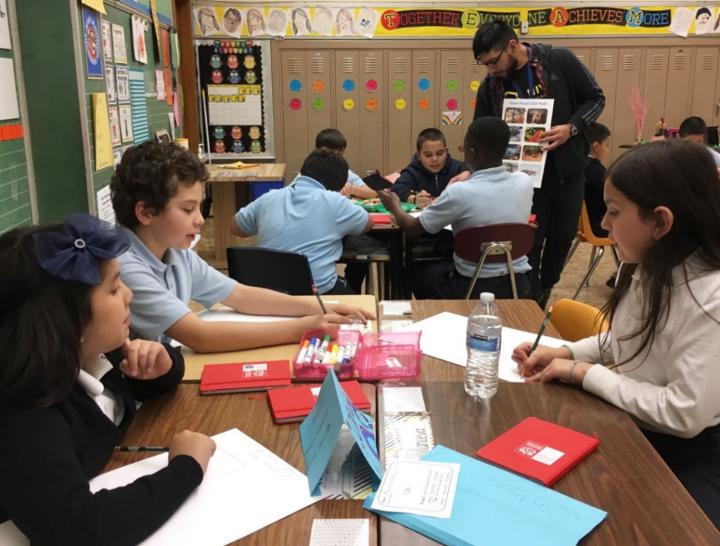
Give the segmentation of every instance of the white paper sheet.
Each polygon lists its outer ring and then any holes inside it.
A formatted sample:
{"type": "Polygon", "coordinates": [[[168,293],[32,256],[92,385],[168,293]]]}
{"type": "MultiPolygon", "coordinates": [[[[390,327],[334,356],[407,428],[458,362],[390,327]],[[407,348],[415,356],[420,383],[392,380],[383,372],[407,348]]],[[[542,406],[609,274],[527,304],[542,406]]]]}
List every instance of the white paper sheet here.
{"type": "Polygon", "coordinates": [[[400,316],[407,315],[411,314],[411,301],[382,301],[381,303],[383,310],[384,315],[396,316],[400,316]]]}
{"type": "Polygon", "coordinates": [[[383,395],[384,413],[391,413],[414,412],[422,413],[426,412],[426,407],[424,401],[421,387],[383,387],[383,395]]]}
{"type": "Polygon", "coordinates": [[[19,111],[13,60],[8,58],[0,58],[0,120],[19,119],[19,111]]]}
{"type": "Polygon", "coordinates": [[[442,463],[419,461],[395,461],[388,467],[372,504],[372,508],[381,511],[407,513],[440,518],[450,518],[456,490],[460,467],[459,463],[442,463]]]}
{"type": "Polygon", "coordinates": [[[115,225],[116,219],[114,209],[112,205],[110,187],[109,183],[96,193],[96,204],[99,218],[115,225]]]}
{"type": "Polygon", "coordinates": [[[30,546],[30,542],[26,536],[19,530],[11,520],[10,520],[0,524],[0,544],[4,546],[30,546]]]}
{"type": "Polygon", "coordinates": [[[0,0],[0,49],[11,49],[11,44],[9,26],[9,21],[7,5],[7,0],[0,0]]]}
{"type": "MultiPolygon", "coordinates": [[[[162,546],[169,544],[194,546],[200,544],[206,546],[223,545],[248,535],[318,501],[321,497],[311,497],[308,492],[307,477],[261,445],[235,428],[213,437],[217,444],[217,450],[211,460],[202,483],[173,516],[158,531],[141,544],[162,546]]],[[[129,465],[99,476],[91,481],[91,491],[119,487],[167,466],[167,454],[162,454],[129,465]]]]}
{"type": "Polygon", "coordinates": [[[369,519],[314,519],[313,524],[309,546],[367,546],[369,543],[369,519]]]}
{"type": "MultiPolygon", "coordinates": [[[[425,355],[465,367],[467,358],[466,347],[466,339],[467,317],[448,312],[444,312],[407,326],[401,330],[422,330],[421,350],[425,355]]],[[[521,343],[528,341],[533,343],[537,333],[520,331],[512,328],[503,327],[501,349],[499,364],[499,379],[511,382],[524,382],[517,370],[517,365],[511,358],[514,348],[521,343]]],[[[547,336],[541,336],[540,344],[558,348],[567,342],[560,339],[547,336]]]]}

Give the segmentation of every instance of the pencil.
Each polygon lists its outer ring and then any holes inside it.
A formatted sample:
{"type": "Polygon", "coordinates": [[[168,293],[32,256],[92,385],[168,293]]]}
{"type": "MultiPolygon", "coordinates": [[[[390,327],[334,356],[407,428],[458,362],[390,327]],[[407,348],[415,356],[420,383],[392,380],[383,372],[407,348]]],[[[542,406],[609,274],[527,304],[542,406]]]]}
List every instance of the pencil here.
{"type": "Polygon", "coordinates": [[[120,452],[165,452],[169,451],[169,447],[155,446],[115,446],[113,451],[120,452]]]}
{"type": "Polygon", "coordinates": [[[550,306],[547,311],[544,319],[539,330],[535,340],[532,346],[529,354],[532,354],[539,344],[541,338],[543,334],[546,327],[550,320],[552,311],[552,306],[550,306]]]}
{"type": "Polygon", "coordinates": [[[323,314],[327,314],[327,311],[323,302],[318,292],[317,288],[315,284],[312,285],[312,290],[318,301],[322,310],[323,314]]]}

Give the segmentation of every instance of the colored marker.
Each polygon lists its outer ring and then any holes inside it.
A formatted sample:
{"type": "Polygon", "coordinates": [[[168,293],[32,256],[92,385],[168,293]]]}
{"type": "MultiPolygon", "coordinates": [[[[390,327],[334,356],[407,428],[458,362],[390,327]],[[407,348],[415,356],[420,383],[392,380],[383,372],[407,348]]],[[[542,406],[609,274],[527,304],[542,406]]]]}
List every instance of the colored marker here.
{"type": "Polygon", "coordinates": [[[327,351],[331,336],[328,334],[326,334],[314,359],[313,362],[318,364],[323,363],[324,358],[327,351]]]}
{"type": "Polygon", "coordinates": [[[303,363],[308,352],[309,348],[309,341],[310,340],[306,339],[303,343],[297,358],[296,361],[298,363],[303,363]]]}

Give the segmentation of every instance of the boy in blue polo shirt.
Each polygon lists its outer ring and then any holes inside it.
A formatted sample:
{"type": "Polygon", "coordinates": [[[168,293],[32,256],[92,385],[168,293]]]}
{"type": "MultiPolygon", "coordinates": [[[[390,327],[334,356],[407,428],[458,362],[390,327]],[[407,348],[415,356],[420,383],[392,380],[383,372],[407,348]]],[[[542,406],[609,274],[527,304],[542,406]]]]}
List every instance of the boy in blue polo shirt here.
{"type": "Polygon", "coordinates": [[[320,148],[310,153],[301,168],[299,176],[288,187],[266,193],[247,206],[239,210],[231,227],[231,232],[238,237],[257,235],[258,246],[268,248],[302,253],[307,256],[315,283],[322,294],[350,294],[354,293],[347,285],[345,279],[337,275],[335,264],[342,254],[342,239],[347,235],[358,235],[371,229],[372,221],[367,212],[338,193],[346,183],[348,172],[347,161],[332,149],[320,148]]]}
{"type": "MultiPolygon", "coordinates": [[[[508,173],[501,162],[508,143],[510,134],[506,122],[494,117],[480,117],[471,124],[465,137],[465,162],[474,171],[468,180],[450,185],[416,218],[402,211],[398,195],[387,190],[378,193],[382,202],[409,236],[413,237],[440,232],[446,225],[451,224],[453,234],[471,227],[502,223],[523,223],[528,221],[532,204],[533,190],[530,178],[522,172],[508,173]]],[[[418,299],[463,299],[477,265],[454,255],[452,261],[432,262],[425,266],[419,264],[413,272],[412,289],[418,299]]],[[[506,264],[488,264],[483,266],[472,297],[484,291],[494,292],[497,298],[512,297],[506,264]]],[[[519,297],[526,297],[529,292],[529,282],[525,273],[531,269],[526,256],[513,261],[519,297]]]]}
{"type": "Polygon", "coordinates": [[[316,299],[312,297],[295,297],[269,290],[242,285],[216,271],[189,248],[204,222],[199,206],[202,199],[202,185],[208,175],[204,165],[192,154],[177,145],[146,142],[125,152],[111,181],[112,201],[118,223],[124,227],[131,240],[130,249],[120,257],[122,281],[132,290],[134,297],[130,306],[132,334],[147,339],[174,339],[198,352],[220,352],[296,342],[306,329],[351,322],[353,317],[366,320],[370,315],[352,306],[326,304],[329,314],[323,315],[316,299]],[[239,312],[253,314],[304,317],[287,321],[270,323],[204,322],[187,307],[191,299],[207,307],[220,302],[239,312]]]}
{"type": "MultiPolygon", "coordinates": [[[[321,130],[316,136],[315,143],[315,149],[324,148],[335,151],[338,155],[343,156],[347,145],[347,141],[343,134],[337,129],[331,128],[321,130]]],[[[362,199],[378,197],[376,191],[366,185],[360,176],[350,169],[348,169],[347,184],[344,185],[340,192],[343,196],[354,196],[362,199]]]]}

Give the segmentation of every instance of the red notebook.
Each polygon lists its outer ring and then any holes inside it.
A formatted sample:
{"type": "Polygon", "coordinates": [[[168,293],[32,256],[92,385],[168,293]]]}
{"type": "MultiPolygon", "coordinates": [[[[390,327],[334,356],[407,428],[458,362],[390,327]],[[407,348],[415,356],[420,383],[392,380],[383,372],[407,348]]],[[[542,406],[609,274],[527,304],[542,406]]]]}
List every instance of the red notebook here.
{"type": "MultiPolygon", "coordinates": [[[[269,391],[268,398],[271,408],[274,422],[279,424],[286,423],[300,422],[311,412],[316,402],[321,386],[317,385],[303,385],[269,391]]],[[[364,410],[370,409],[371,404],[358,382],[353,380],[339,383],[357,409],[364,410]]]]}
{"type": "Polygon", "coordinates": [[[260,391],[275,387],[287,386],[291,383],[290,366],[288,359],[275,361],[205,365],[202,372],[200,384],[200,394],[216,394],[251,391],[260,391]]]}
{"type": "Polygon", "coordinates": [[[372,219],[374,224],[392,224],[391,214],[386,213],[371,213],[370,216],[372,219]]]}
{"type": "Polygon", "coordinates": [[[598,447],[599,439],[534,417],[528,417],[478,450],[475,454],[482,459],[550,486],[598,447]]]}

